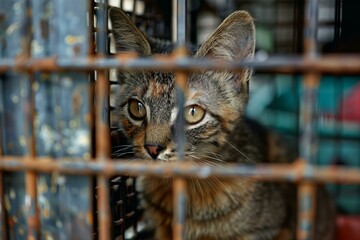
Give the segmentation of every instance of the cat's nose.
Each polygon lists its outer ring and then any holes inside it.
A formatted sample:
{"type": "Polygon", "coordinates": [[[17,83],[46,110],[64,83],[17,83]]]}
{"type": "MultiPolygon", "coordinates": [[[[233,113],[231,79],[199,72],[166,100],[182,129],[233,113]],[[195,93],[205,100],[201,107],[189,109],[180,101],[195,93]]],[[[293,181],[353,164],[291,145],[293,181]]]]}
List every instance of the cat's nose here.
{"type": "Polygon", "coordinates": [[[164,147],[160,145],[154,144],[145,144],[144,146],[147,151],[152,158],[155,159],[156,159],[161,152],[162,151],[164,150],[164,147]]]}

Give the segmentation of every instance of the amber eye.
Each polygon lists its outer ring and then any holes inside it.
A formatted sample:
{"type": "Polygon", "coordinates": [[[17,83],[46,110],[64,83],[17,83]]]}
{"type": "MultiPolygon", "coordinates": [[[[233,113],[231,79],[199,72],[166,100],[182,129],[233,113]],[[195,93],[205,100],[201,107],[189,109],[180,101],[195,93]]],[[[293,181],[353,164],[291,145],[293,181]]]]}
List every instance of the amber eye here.
{"type": "Polygon", "coordinates": [[[140,120],[144,119],[146,115],[146,111],[145,107],[140,101],[133,99],[129,101],[128,106],[128,110],[130,117],[134,119],[135,120],[140,120]]]}
{"type": "Polygon", "coordinates": [[[204,118],[205,114],[205,110],[201,107],[197,105],[191,105],[186,107],[184,112],[185,116],[185,119],[188,124],[194,124],[198,123],[204,118]]]}

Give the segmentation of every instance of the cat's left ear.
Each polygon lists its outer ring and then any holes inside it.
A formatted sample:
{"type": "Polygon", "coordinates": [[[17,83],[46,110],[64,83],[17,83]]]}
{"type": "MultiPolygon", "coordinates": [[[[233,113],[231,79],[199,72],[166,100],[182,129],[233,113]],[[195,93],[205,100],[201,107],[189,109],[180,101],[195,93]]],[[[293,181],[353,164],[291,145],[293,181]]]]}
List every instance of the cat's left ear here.
{"type": "Polygon", "coordinates": [[[113,34],[114,36],[117,53],[118,52],[134,51],[142,56],[146,56],[151,54],[151,48],[146,36],[138,29],[130,18],[119,8],[111,7],[109,10],[109,16],[111,21],[113,34]]]}
{"type": "MultiPolygon", "coordinates": [[[[202,45],[196,54],[196,56],[201,57],[209,57],[217,59],[231,60],[238,59],[251,58],[254,56],[255,46],[255,27],[253,19],[249,13],[245,11],[236,11],[226,18],[202,45]]],[[[241,81],[247,81],[251,75],[250,71],[245,71],[242,77],[241,81]]]]}

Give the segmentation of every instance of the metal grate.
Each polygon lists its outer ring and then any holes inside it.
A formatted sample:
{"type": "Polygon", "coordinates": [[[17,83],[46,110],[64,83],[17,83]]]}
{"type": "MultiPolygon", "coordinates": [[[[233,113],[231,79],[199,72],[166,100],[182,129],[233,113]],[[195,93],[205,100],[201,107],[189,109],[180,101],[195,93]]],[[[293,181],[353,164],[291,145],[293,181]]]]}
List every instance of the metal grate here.
{"type": "MultiPolygon", "coordinates": [[[[109,40],[107,9],[108,4],[121,7],[129,13],[140,28],[152,35],[170,39],[169,16],[160,15],[156,1],[130,1],[45,0],[1,0],[0,5],[0,150],[0,239],[122,239],[135,238],[138,234],[138,211],[134,176],[143,174],[174,175],[174,202],[176,202],[173,221],[176,226],[173,230],[173,239],[184,239],[186,177],[193,176],[201,178],[212,176],[225,177],[249,177],[262,181],[292,181],[298,183],[299,213],[297,239],[310,239],[314,223],[313,214],[316,210],[311,203],[307,209],[302,208],[304,202],[313,201],[316,183],[360,184],[360,167],[337,166],[333,167],[315,165],[318,135],[314,123],[318,116],[315,108],[318,97],[319,82],[322,75],[352,75],[360,73],[360,55],[321,55],[317,38],[319,25],[318,16],[320,7],[325,1],[316,0],[274,1],[294,9],[294,19],[284,23],[274,22],[275,27],[295,26],[286,44],[281,39],[282,33],[277,34],[274,53],[293,52],[303,54],[287,56],[274,55],[249,61],[220,62],[209,59],[195,60],[187,56],[187,6],[185,0],[174,1],[177,46],[173,54],[145,60],[125,53],[112,56],[109,40]],[[301,128],[299,161],[291,165],[273,164],[225,166],[221,169],[209,166],[195,167],[182,162],[184,131],[177,129],[179,161],[168,167],[158,163],[145,163],[136,159],[129,162],[111,159],[112,137],[117,140],[116,126],[110,126],[110,113],[112,108],[109,103],[110,85],[114,85],[110,69],[128,70],[133,69],[174,71],[178,88],[177,101],[180,105],[185,101],[187,75],[191,71],[214,69],[235,71],[248,66],[252,67],[259,73],[302,74],[304,88],[300,99],[299,120],[301,128]],[[130,228],[134,232],[130,237],[125,234],[130,228]],[[127,8],[130,2],[133,8],[127,8]]],[[[324,22],[325,26],[334,25],[334,39],[340,42],[341,28],[341,1],[336,0],[333,5],[335,13],[334,22],[324,22]]],[[[215,14],[226,16],[232,8],[262,5],[259,1],[234,1],[234,4],[223,5],[215,14]]],[[[274,11],[281,11],[283,7],[274,7],[274,11]]],[[[197,37],[189,37],[195,41],[197,37]]]]}

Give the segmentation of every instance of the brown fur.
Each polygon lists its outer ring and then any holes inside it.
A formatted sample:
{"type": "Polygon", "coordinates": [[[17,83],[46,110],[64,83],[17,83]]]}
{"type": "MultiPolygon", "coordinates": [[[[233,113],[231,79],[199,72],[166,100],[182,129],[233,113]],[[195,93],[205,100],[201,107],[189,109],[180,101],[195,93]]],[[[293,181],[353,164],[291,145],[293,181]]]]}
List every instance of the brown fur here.
{"type": "MultiPolygon", "coordinates": [[[[185,157],[195,165],[210,165],[219,167],[232,162],[254,164],[262,162],[291,162],[295,157],[276,136],[252,121],[247,120],[243,117],[248,98],[248,82],[251,76],[251,69],[244,69],[238,72],[216,71],[208,71],[190,74],[188,81],[188,96],[186,107],[195,104],[203,108],[206,114],[200,123],[193,125],[186,125],[185,157]]],[[[186,222],[186,239],[236,239],[240,240],[293,239],[296,219],[296,189],[294,185],[285,183],[270,183],[256,182],[248,178],[224,179],[211,178],[205,179],[188,178],[188,184],[186,222]]],[[[173,73],[168,73],[133,71],[119,74],[122,89],[119,101],[121,122],[125,133],[133,143],[136,157],[151,160],[150,151],[145,150],[147,145],[160,146],[158,155],[152,157],[157,161],[176,161],[176,143],[173,135],[176,126],[174,121],[177,111],[175,101],[175,86],[173,73]],[[130,99],[138,101],[147,108],[147,116],[140,120],[132,119],[128,109],[130,99]]],[[[195,54],[195,58],[208,57],[229,60],[253,57],[255,45],[255,29],[252,17],[246,11],[239,11],[230,15],[214,32],[195,54]]],[[[173,210],[172,178],[162,178],[145,175],[142,179],[143,198],[147,215],[155,225],[157,240],[172,239],[171,231],[173,210]]],[[[114,35],[118,51],[134,51],[143,56],[150,56],[153,51],[152,47],[154,42],[138,30],[121,10],[112,7],[110,14],[114,35]]],[[[331,210],[321,208],[318,217],[317,239],[331,239],[331,234],[324,236],[331,231],[331,210]]],[[[327,198],[322,197],[324,201],[328,204],[327,198]]]]}

